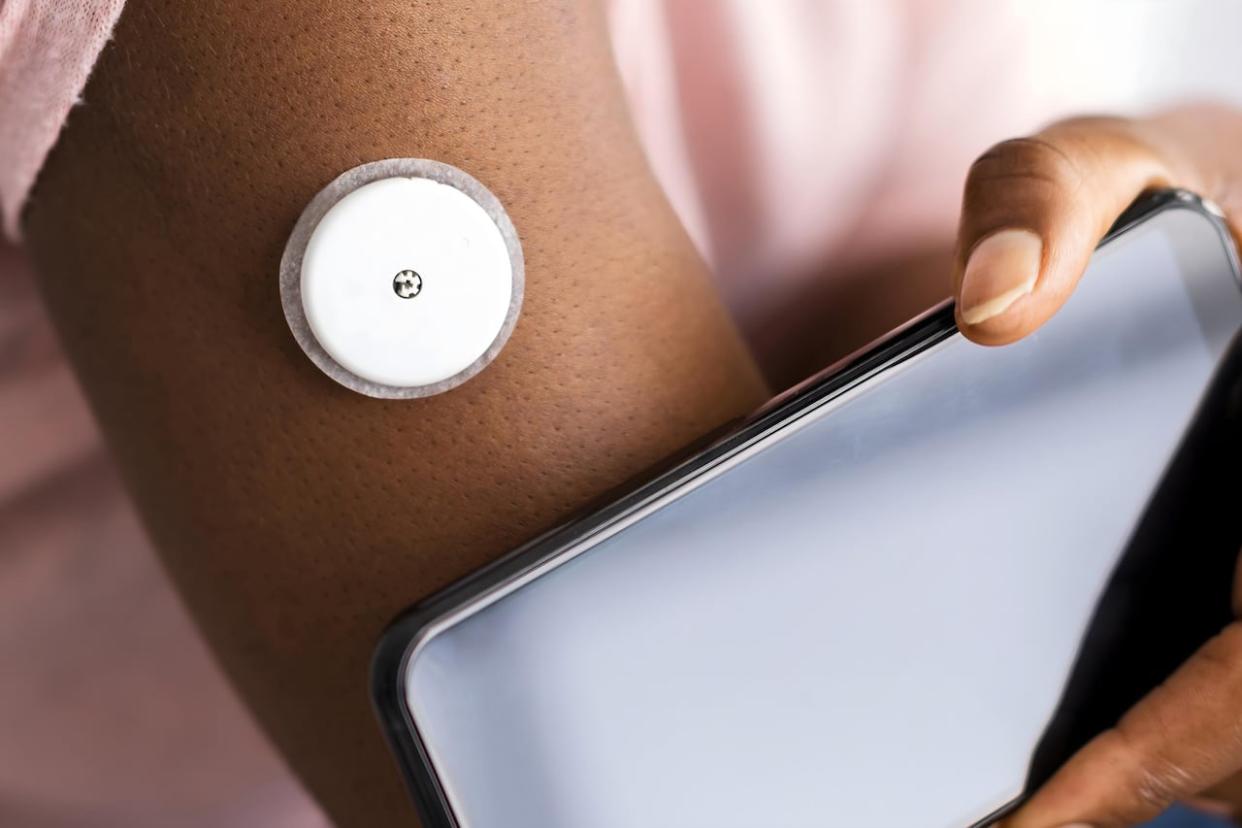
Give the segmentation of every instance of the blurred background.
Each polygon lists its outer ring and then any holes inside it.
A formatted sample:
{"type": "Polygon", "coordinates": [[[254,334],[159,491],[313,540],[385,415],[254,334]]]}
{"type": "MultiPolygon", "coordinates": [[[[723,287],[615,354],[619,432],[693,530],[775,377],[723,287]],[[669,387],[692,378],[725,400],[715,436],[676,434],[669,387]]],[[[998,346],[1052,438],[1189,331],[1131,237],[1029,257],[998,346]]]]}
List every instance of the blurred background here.
{"type": "MultiPolygon", "coordinates": [[[[615,53],[653,169],[716,276],[746,335],[774,375],[791,381],[949,292],[945,263],[966,168],[990,143],[1035,129],[1052,119],[1081,112],[1131,114],[1206,98],[1242,104],[1242,3],[1227,0],[694,0],[616,0],[610,5],[615,53]],[[770,333],[775,326],[806,333],[807,347],[795,355],[770,333]],[[896,284],[907,299],[889,302],[896,284]]],[[[19,251],[0,248],[0,825],[39,828],[260,825],[317,828],[323,819],[268,746],[211,661],[143,536],[45,318],[19,251]]],[[[1197,828],[1224,823],[1179,809],[1159,822],[1165,828],[1197,828]]]]}

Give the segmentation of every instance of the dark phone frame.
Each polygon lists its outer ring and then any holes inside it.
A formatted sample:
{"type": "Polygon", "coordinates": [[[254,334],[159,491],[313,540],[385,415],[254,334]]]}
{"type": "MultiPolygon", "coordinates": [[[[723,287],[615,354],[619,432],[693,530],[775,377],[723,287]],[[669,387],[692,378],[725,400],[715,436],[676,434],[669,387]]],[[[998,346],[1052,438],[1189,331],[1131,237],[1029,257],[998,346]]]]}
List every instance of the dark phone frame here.
{"type": "MultiPolygon", "coordinates": [[[[863,383],[937,345],[957,333],[952,302],[943,302],[880,340],[772,399],[747,419],[727,427],[727,432],[668,468],[652,475],[603,507],[566,522],[407,609],[383,632],[371,664],[371,700],[386,739],[396,757],[425,828],[461,828],[417,727],[404,701],[404,680],[407,664],[423,643],[455,618],[478,610],[531,579],[575,557],[585,544],[763,439],[863,383]]],[[[1166,189],[1146,193],[1121,215],[1101,242],[1102,246],[1121,237],[1136,226],[1170,209],[1186,209],[1200,214],[1215,226],[1236,278],[1240,271],[1237,253],[1223,214],[1216,206],[1185,190],[1166,189]]],[[[1016,808],[1028,794],[1024,794],[968,828],[983,828],[1016,808]]]]}

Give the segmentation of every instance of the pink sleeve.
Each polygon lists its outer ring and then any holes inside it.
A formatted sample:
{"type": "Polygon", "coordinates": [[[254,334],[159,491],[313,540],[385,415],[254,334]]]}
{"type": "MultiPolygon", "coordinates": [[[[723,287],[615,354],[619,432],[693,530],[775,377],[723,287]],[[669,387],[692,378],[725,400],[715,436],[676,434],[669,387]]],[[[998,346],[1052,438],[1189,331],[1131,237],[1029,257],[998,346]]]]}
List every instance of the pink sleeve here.
{"type": "Polygon", "coordinates": [[[5,234],[14,241],[18,236],[21,210],[41,166],[55,142],[72,106],[77,103],[93,66],[121,12],[125,0],[0,0],[0,214],[5,234]]]}

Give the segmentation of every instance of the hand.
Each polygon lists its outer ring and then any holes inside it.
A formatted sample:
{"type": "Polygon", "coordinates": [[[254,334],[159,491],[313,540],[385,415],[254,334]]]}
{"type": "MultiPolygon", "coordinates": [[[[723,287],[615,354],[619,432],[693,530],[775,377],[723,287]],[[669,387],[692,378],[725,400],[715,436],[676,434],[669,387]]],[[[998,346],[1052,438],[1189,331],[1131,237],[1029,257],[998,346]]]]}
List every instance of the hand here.
{"type": "MultiPolygon", "coordinates": [[[[1145,120],[1090,118],[1061,122],[1032,137],[1004,142],[983,155],[972,168],[966,187],[955,268],[958,324],[967,337],[984,344],[1003,344],[1019,339],[1043,324],[1070,295],[1099,240],[1118,216],[1146,188],[1181,186],[1215,201],[1228,215],[1242,219],[1242,113],[1224,108],[1196,107],[1145,120]]],[[[1005,820],[1005,828],[1109,828],[1133,825],[1155,817],[1174,801],[1210,796],[1228,812],[1231,802],[1242,803],[1242,624],[1235,621],[1210,640],[1165,683],[1142,700],[1111,729],[1087,744],[1017,812],[1005,820]]],[[[1242,579],[1235,573],[1234,614],[1242,614],[1242,579]]]]}

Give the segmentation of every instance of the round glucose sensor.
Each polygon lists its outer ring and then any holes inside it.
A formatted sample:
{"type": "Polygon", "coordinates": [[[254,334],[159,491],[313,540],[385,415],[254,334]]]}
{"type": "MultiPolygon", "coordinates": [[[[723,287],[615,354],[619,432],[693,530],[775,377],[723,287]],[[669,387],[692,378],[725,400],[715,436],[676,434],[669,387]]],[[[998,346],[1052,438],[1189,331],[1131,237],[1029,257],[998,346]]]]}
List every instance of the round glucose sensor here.
{"type": "Polygon", "coordinates": [[[430,160],[400,158],[367,163],[343,173],[314,197],[297,223],[282,257],[280,283],[284,312],[295,338],[312,362],[340,384],[366,395],[383,398],[416,398],[441,393],[473,377],[497,356],[515,326],[523,297],[524,265],[517,233],[499,201],[477,180],[453,166],[430,160]]]}

